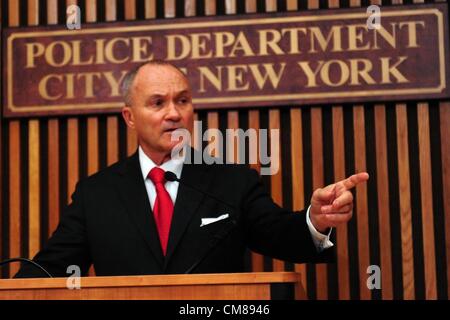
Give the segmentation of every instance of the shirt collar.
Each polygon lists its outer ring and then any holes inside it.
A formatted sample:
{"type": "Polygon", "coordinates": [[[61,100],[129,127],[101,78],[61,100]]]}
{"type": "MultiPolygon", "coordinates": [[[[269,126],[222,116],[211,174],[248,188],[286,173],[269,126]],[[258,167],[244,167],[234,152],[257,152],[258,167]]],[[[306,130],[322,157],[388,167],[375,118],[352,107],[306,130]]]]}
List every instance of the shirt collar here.
{"type": "MultiPolygon", "coordinates": [[[[140,145],[138,150],[140,166],[144,180],[146,179],[149,173],[153,168],[158,166],[145,154],[140,145]]],[[[184,162],[184,157],[179,159],[171,159],[165,162],[161,165],[157,167],[159,167],[165,171],[171,171],[176,175],[178,179],[180,179],[183,166],[184,162]]]]}

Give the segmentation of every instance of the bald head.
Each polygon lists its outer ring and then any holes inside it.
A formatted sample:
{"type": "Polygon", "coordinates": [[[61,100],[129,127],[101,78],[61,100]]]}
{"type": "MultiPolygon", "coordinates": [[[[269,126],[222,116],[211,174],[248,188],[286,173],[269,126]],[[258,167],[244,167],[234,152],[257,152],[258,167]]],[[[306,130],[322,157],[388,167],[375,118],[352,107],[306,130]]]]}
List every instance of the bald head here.
{"type": "Polygon", "coordinates": [[[157,77],[161,76],[161,74],[153,71],[159,67],[164,67],[171,68],[177,71],[185,80],[189,85],[189,83],[184,73],[179,68],[172,64],[168,62],[161,60],[155,60],[143,63],[132,69],[125,75],[121,83],[121,92],[123,100],[126,106],[133,106],[133,94],[134,96],[136,78],[145,72],[145,76],[150,77],[154,76],[157,77]]]}

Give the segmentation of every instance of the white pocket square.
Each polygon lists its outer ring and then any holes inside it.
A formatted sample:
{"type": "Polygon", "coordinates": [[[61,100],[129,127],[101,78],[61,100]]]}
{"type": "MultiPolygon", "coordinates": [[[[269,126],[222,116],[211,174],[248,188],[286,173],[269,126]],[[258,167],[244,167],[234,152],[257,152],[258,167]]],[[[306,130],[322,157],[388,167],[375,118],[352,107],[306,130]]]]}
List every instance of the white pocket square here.
{"type": "Polygon", "coordinates": [[[229,217],[229,214],[224,214],[220,216],[215,218],[203,218],[201,219],[201,223],[200,227],[202,227],[210,224],[213,223],[226,219],[229,217]]]}

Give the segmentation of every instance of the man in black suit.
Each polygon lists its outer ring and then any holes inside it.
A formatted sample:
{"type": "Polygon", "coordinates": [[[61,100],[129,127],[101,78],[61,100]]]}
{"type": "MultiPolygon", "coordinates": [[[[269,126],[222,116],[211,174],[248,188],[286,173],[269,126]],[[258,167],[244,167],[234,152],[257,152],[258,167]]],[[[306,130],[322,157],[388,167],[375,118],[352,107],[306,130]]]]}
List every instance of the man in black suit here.
{"type": "MultiPolygon", "coordinates": [[[[185,273],[240,272],[244,270],[244,257],[246,247],[265,255],[295,263],[327,261],[333,254],[332,244],[329,240],[331,228],[348,221],[352,217],[353,198],[349,189],[368,179],[368,173],[360,173],[314,192],[308,209],[301,212],[291,212],[276,205],[262,185],[257,172],[242,165],[188,164],[182,159],[171,159],[171,153],[177,142],[170,139],[175,129],[193,130],[193,111],[191,90],[185,75],[169,63],[154,61],[140,66],[128,74],[122,83],[125,103],[122,113],[127,125],[137,132],[139,147],[136,154],[78,182],[72,201],[62,216],[59,226],[43,249],[33,259],[54,276],[65,277],[68,266],[77,265],[84,276],[92,263],[98,276],[185,273]],[[182,182],[163,180],[165,171],[172,171],[182,182]],[[219,234],[223,239],[216,241],[219,234]]],[[[15,277],[40,277],[46,275],[31,265],[24,265],[15,277]]]]}

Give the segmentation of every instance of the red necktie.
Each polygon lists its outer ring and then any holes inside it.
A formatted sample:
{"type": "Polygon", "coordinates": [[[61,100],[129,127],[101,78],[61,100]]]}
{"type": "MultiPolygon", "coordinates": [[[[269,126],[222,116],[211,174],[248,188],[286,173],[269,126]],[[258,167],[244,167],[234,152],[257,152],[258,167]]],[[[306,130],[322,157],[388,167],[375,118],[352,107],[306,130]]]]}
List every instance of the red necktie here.
{"type": "Polygon", "coordinates": [[[169,234],[173,212],[173,203],[171,198],[164,186],[165,180],[164,176],[165,172],[160,168],[154,167],[150,172],[148,176],[154,184],[156,191],[156,198],[153,210],[156,224],[157,227],[161,245],[164,256],[166,255],[167,246],[168,242],[169,234]]]}

